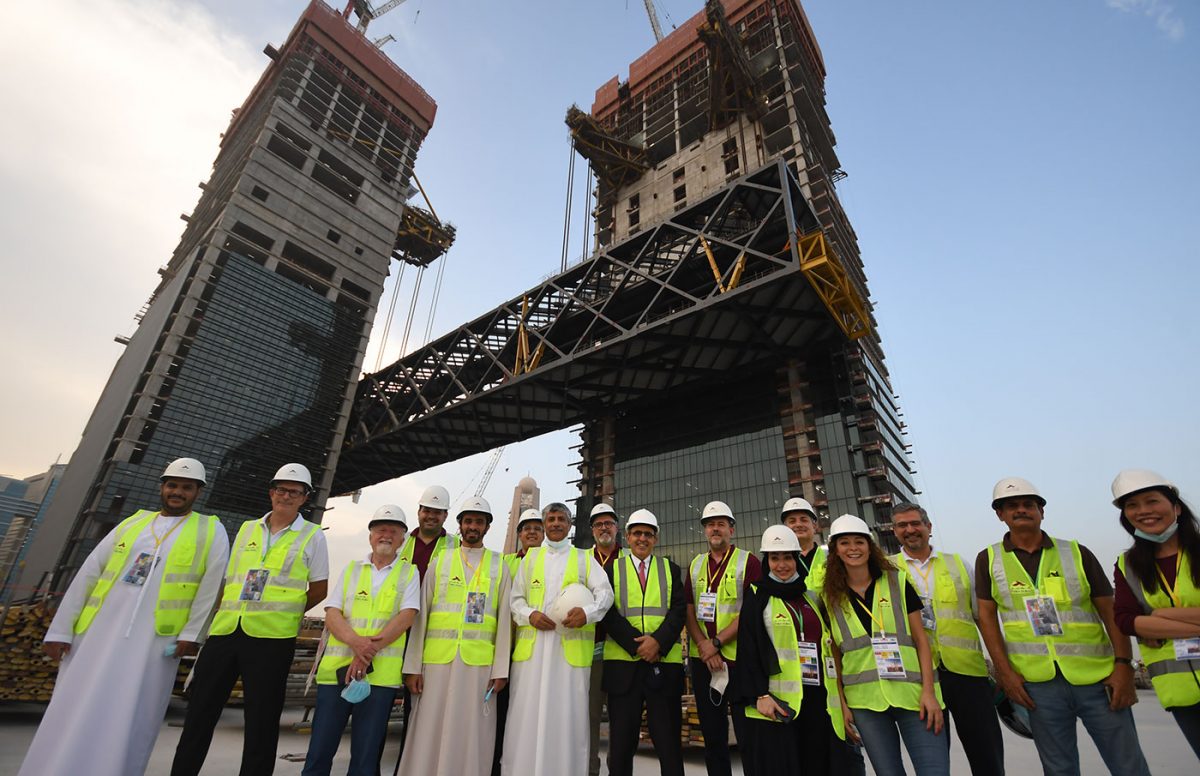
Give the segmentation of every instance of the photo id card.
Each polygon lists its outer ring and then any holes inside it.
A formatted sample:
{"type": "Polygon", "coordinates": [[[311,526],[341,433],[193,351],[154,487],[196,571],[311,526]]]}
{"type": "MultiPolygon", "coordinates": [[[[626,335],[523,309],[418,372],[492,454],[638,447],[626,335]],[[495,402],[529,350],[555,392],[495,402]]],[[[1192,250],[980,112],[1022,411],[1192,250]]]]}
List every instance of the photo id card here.
{"type": "Polygon", "coordinates": [[[871,639],[874,656],[876,661],[878,674],[881,679],[906,679],[906,674],[897,638],[885,636],[876,636],[871,639]]]}
{"type": "Polygon", "coordinates": [[[483,592],[468,592],[466,598],[466,605],[464,611],[464,622],[468,624],[483,624],[485,616],[487,598],[487,594],[483,592]]]}
{"type": "Polygon", "coordinates": [[[698,620],[704,622],[715,622],[716,617],[717,595],[715,592],[702,592],[699,597],[699,602],[696,614],[698,620]]]}
{"type": "Polygon", "coordinates": [[[1183,639],[1174,639],[1175,660],[1200,660],[1200,638],[1195,637],[1183,639]]]}
{"type": "Polygon", "coordinates": [[[140,553],[122,579],[123,582],[137,586],[143,586],[148,578],[154,566],[154,556],[150,553],[143,552],[140,553]]]}
{"type": "Polygon", "coordinates": [[[825,658],[825,669],[827,678],[832,679],[836,679],[837,675],[836,660],[831,656],[825,658]]]}
{"type": "Polygon", "coordinates": [[[800,641],[798,647],[802,679],[802,685],[821,685],[820,668],[820,660],[818,644],[814,642],[800,641]]]}
{"type": "Polygon", "coordinates": [[[923,627],[927,630],[932,631],[936,629],[936,616],[934,611],[932,598],[926,597],[921,597],[923,607],[921,611],[921,618],[923,627]]]}
{"type": "Polygon", "coordinates": [[[1031,596],[1024,599],[1027,615],[1031,624],[1034,636],[1041,637],[1061,636],[1064,632],[1054,599],[1050,596],[1031,596]]]}
{"type": "Polygon", "coordinates": [[[269,569],[252,569],[247,572],[241,592],[239,596],[239,601],[244,601],[257,602],[262,600],[263,593],[270,575],[269,569]]]}

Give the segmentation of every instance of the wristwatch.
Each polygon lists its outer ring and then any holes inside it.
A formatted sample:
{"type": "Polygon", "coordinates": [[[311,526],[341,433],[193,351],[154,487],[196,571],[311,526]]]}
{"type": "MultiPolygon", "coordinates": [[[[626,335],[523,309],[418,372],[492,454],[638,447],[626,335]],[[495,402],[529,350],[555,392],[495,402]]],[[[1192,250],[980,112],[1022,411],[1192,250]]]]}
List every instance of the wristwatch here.
{"type": "Polygon", "coordinates": [[[1127,665],[1131,667],[1133,664],[1131,659],[1126,657],[1115,657],[1114,660],[1115,662],[1127,665]]]}
{"type": "Polygon", "coordinates": [[[718,635],[711,639],[713,645],[716,649],[720,649],[722,645],[722,642],[718,635]]]}

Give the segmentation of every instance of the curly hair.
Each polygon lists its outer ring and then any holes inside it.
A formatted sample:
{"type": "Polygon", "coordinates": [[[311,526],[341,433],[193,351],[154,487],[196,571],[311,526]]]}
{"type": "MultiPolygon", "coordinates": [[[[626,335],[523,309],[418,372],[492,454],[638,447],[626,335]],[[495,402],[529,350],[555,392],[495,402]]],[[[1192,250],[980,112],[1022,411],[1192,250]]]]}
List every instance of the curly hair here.
{"type": "MultiPolygon", "coordinates": [[[[831,542],[826,563],[826,571],[822,594],[830,607],[839,606],[847,597],[849,588],[846,567],[837,552],[837,538],[831,542]]],[[[868,566],[872,579],[878,579],[886,571],[897,569],[873,538],[868,536],[869,549],[868,566]]]]}

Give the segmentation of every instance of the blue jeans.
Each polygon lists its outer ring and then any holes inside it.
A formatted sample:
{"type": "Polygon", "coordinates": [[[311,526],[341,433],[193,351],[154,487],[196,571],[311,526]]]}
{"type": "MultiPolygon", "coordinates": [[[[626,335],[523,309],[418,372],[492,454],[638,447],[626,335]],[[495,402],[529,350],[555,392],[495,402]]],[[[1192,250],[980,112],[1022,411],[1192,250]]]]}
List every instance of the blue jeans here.
{"type": "Polygon", "coordinates": [[[379,763],[391,711],[398,688],[372,686],[370,695],[359,704],[352,704],[341,698],[342,686],[321,683],[317,689],[317,700],[310,741],[302,776],[328,776],[348,720],[353,716],[354,723],[351,730],[351,761],[347,772],[348,776],[379,776],[379,763]]]}
{"type": "Polygon", "coordinates": [[[852,708],[855,724],[859,731],[872,766],[877,776],[905,776],[905,770],[900,749],[901,736],[918,776],[949,776],[949,739],[945,729],[939,735],[926,728],[926,722],[920,719],[919,712],[892,707],[882,712],[852,708]]]}
{"type": "Polygon", "coordinates": [[[1026,682],[1024,688],[1037,707],[1030,712],[1033,737],[1046,776],[1080,776],[1076,718],[1082,721],[1110,772],[1120,776],[1149,776],[1149,769],[1139,744],[1131,708],[1111,711],[1103,683],[1078,686],[1072,685],[1059,673],[1054,679],[1043,682],[1026,682]]]}

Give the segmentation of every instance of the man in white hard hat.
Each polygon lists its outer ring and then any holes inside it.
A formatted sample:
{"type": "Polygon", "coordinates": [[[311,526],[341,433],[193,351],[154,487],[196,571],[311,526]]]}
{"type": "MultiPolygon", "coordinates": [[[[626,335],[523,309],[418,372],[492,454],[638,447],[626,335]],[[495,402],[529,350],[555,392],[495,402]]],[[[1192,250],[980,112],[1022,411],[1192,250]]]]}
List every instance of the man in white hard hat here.
{"type": "Polygon", "coordinates": [[[221,601],[209,631],[210,639],[196,661],[185,720],[171,769],[171,776],[197,776],[203,766],[216,724],[239,677],[243,687],[244,743],[240,773],[270,775],[274,770],[281,715],[296,641],[305,613],[327,597],[329,571],[327,544],[319,525],[306,521],[299,512],[312,493],[312,475],[304,464],[288,463],[278,469],[268,488],[272,509],[262,519],[244,522],[232,547],[221,601]]]}
{"type": "Polygon", "coordinates": [[[440,774],[483,776],[491,771],[496,733],[495,695],[506,686],[509,672],[511,635],[509,606],[510,576],[501,554],[483,547],[483,538],[493,521],[490,504],[482,497],[470,497],[460,506],[456,517],[460,529],[461,547],[434,555],[422,588],[422,609],[412,633],[412,644],[404,664],[405,682],[415,702],[399,772],[405,776],[440,774]]]}
{"type": "Polygon", "coordinates": [[[169,701],[181,656],[195,654],[218,594],[229,549],[227,534],[217,518],[192,511],[205,483],[204,465],[192,458],[180,458],[167,465],[161,476],[159,510],[135,512],[102,538],[83,563],[64,596],[45,637],[44,649],[51,659],[62,660],[53,694],[20,772],[29,776],[65,773],[116,776],[145,771],[169,701]]]}
{"type": "Polygon", "coordinates": [[[648,728],[659,761],[661,776],[682,776],[681,723],[681,700],[684,682],[683,656],[680,638],[686,619],[687,601],[678,565],[653,553],[658,533],[657,518],[647,509],[637,509],[627,518],[625,535],[630,552],[619,559],[613,573],[614,605],[604,619],[607,635],[604,651],[604,683],[610,714],[610,741],[608,769],[611,776],[631,776],[638,743],[642,713],[645,708],[648,728]]]}
{"type": "Polygon", "coordinates": [[[818,525],[816,512],[811,503],[803,498],[796,497],[787,499],[781,510],[780,521],[794,532],[801,546],[798,568],[798,572],[806,580],[806,587],[819,592],[823,581],[827,556],[826,549],[818,543],[818,525]]]}
{"type": "Polygon", "coordinates": [[[302,776],[328,776],[348,721],[353,717],[350,773],[378,773],[392,707],[403,680],[402,671],[407,633],[421,605],[420,583],[414,566],[397,558],[407,530],[406,518],[400,506],[388,504],[378,508],[367,525],[371,551],[364,561],[353,561],[336,577],[324,609],[328,640],[316,672],[318,690],[310,740],[302,776]],[[366,697],[346,699],[342,693],[353,692],[354,682],[370,684],[366,697]]]}
{"type": "Polygon", "coordinates": [[[1044,771],[1048,774],[1079,773],[1076,720],[1082,720],[1111,773],[1126,776],[1150,773],[1138,740],[1130,706],[1136,702],[1129,638],[1118,630],[1114,617],[1113,590],[1105,572],[1091,552],[1076,541],[1049,537],[1042,529],[1046,500],[1028,480],[1012,477],[1000,480],[993,489],[992,508],[1008,529],[1002,541],[978,553],[975,570],[980,630],[994,665],[997,683],[1012,702],[1029,709],[1033,736],[1044,771]]]}
{"type": "Polygon", "coordinates": [[[998,718],[993,708],[991,685],[976,625],[976,605],[972,576],[963,560],[957,554],[935,550],[930,541],[932,526],[926,510],[917,504],[901,503],[892,509],[893,532],[902,549],[890,559],[906,572],[923,603],[922,620],[931,646],[933,663],[938,672],[949,725],[952,720],[974,776],[1001,776],[1004,772],[1003,741],[998,718]]]}
{"type": "Polygon", "coordinates": [[[500,771],[507,776],[555,776],[585,773],[588,766],[588,686],[593,655],[594,627],[612,604],[612,589],[601,567],[586,549],[573,547],[568,536],[572,520],[570,508],[556,501],[542,508],[546,539],[541,547],[531,550],[521,562],[511,595],[512,618],[518,627],[512,660],[512,690],[510,711],[500,771]],[[588,602],[570,608],[558,621],[549,616],[562,592],[571,597],[582,590],[588,602]]]}
{"type": "MultiPolygon", "coordinates": [[[[603,647],[606,637],[605,625],[601,622],[596,624],[593,657],[589,685],[589,713],[590,739],[589,776],[600,776],[600,730],[606,697],[603,687],[603,647]]],[[[590,524],[593,540],[593,557],[604,571],[611,584],[612,570],[620,553],[618,541],[618,516],[611,505],[603,502],[595,504],[590,511],[590,524]]]]}
{"type": "Polygon", "coordinates": [[[443,486],[434,485],[426,488],[419,499],[417,512],[418,526],[413,530],[400,555],[402,559],[413,564],[418,570],[422,583],[433,556],[445,549],[455,549],[458,545],[458,538],[448,534],[443,527],[449,513],[449,493],[443,486]]]}
{"type": "MultiPolygon", "coordinates": [[[[700,522],[710,549],[692,559],[685,583],[686,625],[690,639],[689,662],[700,725],[704,737],[705,764],[709,776],[730,776],[732,769],[728,738],[728,719],[731,709],[725,692],[708,691],[715,677],[726,685],[736,665],[739,616],[745,590],[762,577],[761,563],[755,555],[734,546],[736,520],[730,507],[722,501],[711,501],[703,508],[700,522]]],[[[732,711],[734,729],[739,741],[745,740],[743,707],[735,704],[732,711]]]]}

